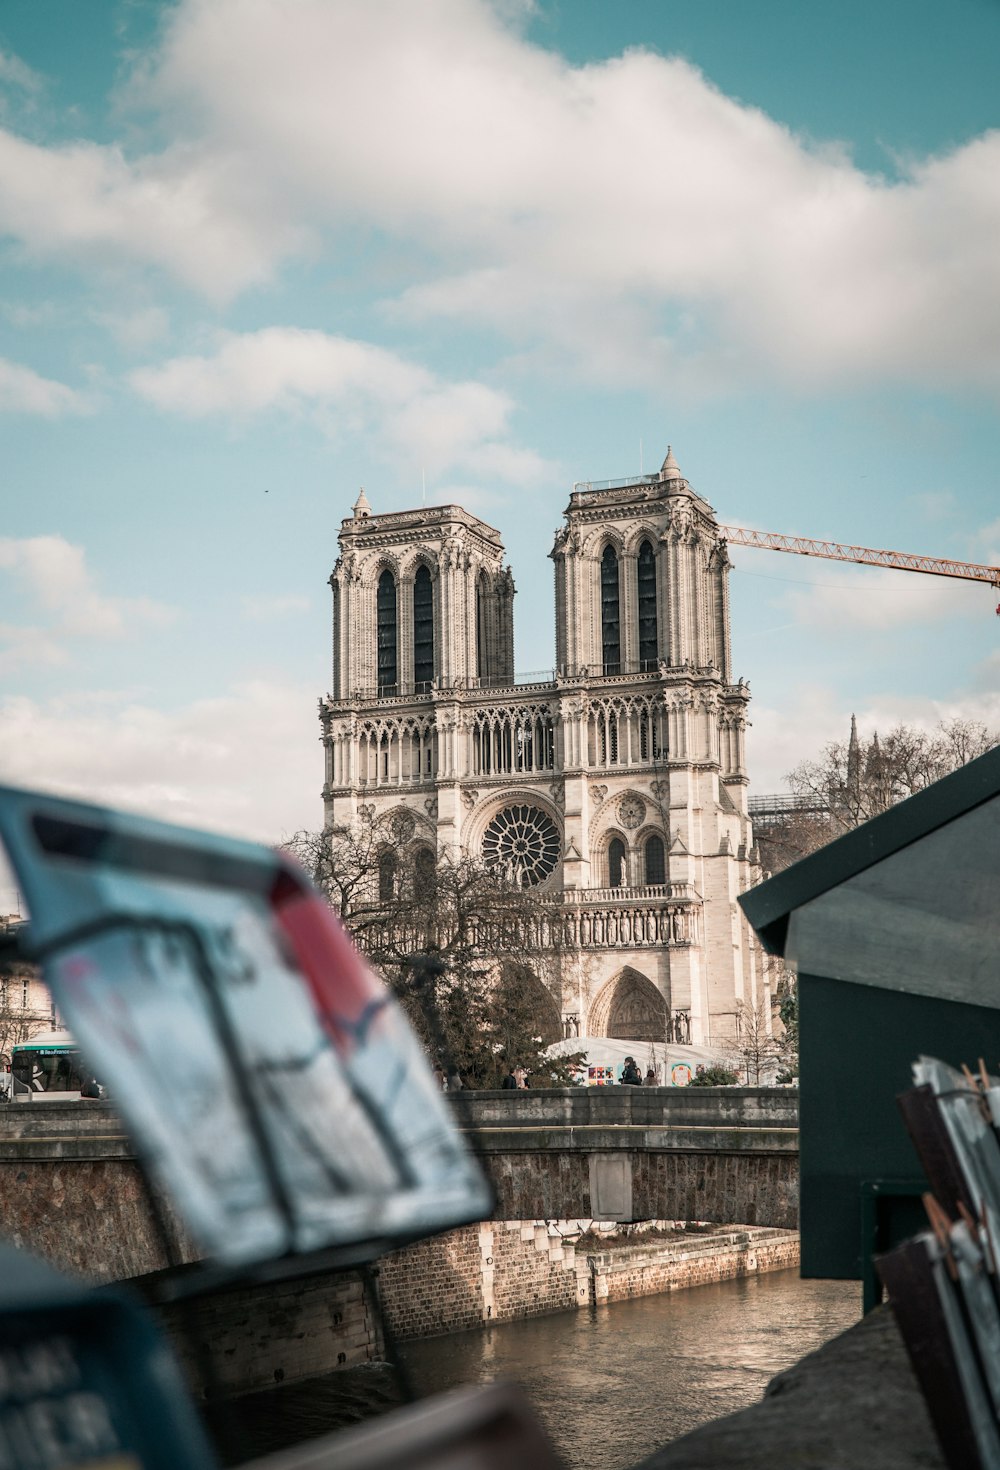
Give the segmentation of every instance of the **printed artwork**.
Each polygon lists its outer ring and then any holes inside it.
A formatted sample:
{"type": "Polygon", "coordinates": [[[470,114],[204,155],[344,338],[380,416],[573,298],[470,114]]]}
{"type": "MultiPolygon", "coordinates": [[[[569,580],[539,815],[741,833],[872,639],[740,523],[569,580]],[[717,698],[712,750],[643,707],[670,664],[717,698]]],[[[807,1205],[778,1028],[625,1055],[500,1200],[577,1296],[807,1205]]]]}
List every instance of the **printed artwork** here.
{"type": "Polygon", "coordinates": [[[606,1086],[615,1084],[614,1068],[612,1066],[590,1065],[588,1069],[588,1085],[595,1086],[606,1086]]]}
{"type": "Polygon", "coordinates": [[[674,1086],[685,1086],[690,1084],[693,1076],[693,1070],[690,1064],[686,1062],[675,1062],[670,1065],[670,1083],[674,1086]]]}

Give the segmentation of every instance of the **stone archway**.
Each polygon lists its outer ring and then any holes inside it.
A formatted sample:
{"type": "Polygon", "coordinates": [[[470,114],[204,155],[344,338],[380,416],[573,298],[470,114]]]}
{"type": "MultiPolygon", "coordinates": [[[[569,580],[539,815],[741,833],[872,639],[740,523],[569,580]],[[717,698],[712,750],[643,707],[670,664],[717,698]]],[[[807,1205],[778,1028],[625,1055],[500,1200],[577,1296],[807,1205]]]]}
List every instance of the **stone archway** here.
{"type": "Polygon", "coordinates": [[[619,975],[604,986],[591,1008],[588,1029],[589,1035],[634,1041],[663,1042],[666,1034],[667,1008],[665,1000],[654,984],[640,972],[626,966],[619,975]]]}

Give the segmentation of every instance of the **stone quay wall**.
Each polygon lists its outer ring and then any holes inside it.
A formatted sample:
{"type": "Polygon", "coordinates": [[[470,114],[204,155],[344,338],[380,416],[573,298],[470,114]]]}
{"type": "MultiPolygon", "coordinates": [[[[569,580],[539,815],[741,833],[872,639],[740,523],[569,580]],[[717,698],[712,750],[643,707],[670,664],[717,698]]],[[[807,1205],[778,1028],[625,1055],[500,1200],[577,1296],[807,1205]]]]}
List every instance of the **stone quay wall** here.
{"type": "MultiPolygon", "coordinates": [[[[619,1241],[610,1222],[552,1221],[497,1221],[466,1227],[383,1258],[379,1266],[379,1289],[390,1330],[399,1338],[436,1335],[504,1321],[648,1295],[796,1266],[800,1257],[797,1232],[747,1226],[722,1228],[707,1234],[638,1234],[626,1244],[619,1241]],[[577,1245],[582,1231],[611,1234],[606,1248],[577,1245]]],[[[671,1230],[665,1221],[658,1228],[671,1230]]]]}
{"type": "Polygon", "coordinates": [[[214,1394],[236,1396],[383,1359],[383,1346],[377,1318],[359,1273],[345,1272],[213,1293],[188,1302],[163,1305],[155,1309],[169,1336],[195,1395],[203,1396],[210,1381],[214,1394]]]}

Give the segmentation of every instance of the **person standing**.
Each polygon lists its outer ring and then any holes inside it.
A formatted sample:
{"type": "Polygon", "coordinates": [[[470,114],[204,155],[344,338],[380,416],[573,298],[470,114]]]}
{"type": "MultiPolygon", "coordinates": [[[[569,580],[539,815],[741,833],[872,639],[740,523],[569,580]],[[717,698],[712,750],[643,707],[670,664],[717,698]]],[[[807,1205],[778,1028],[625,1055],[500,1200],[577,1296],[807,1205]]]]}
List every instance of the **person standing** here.
{"type": "Polygon", "coordinates": [[[501,1085],[502,1090],[516,1089],[518,1086],[514,1068],[512,1066],[503,1078],[501,1085]]]}
{"type": "Polygon", "coordinates": [[[642,1078],[638,1068],[633,1057],[626,1057],[621,1078],[622,1085],[631,1085],[642,1086],[642,1078]]]}

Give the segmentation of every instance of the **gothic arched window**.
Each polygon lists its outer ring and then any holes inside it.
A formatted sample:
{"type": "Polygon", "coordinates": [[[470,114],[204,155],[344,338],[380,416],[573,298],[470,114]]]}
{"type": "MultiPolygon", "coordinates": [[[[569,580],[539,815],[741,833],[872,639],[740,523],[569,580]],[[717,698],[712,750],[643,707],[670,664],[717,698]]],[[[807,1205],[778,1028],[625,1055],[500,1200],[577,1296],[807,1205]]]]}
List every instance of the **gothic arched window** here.
{"type": "Polygon", "coordinates": [[[637,563],[637,584],[639,651],[640,667],[645,669],[655,665],[658,657],[656,579],[655,557],[652,545],[645,539],[640,546],[637,563]]]}
{"type": "Polygon", "coordinates": [[[426,692],[431,686],[434,676],[434,621],[433,586],[430,572],[426,565],[421,565],[416,572],[413,585],[414,667],[414,681],[416,692],[426,692]]]}
{"type": "Polygon", "coordinates": [[[477,674],[481,682],[485,682],[488,674],[488,652],[487,613],[489,590],[485,574],[481,573],[476,583],[476,640],[477,674]]]}
{"type": "Polygon", "coordinates": [[[391,901],[395,895],[396,881],[396,859],[394,853],[386,850],[379,858],[378,871],[379,901],[384,902],[391,901]]]}
{"type": "Polygon", "coordinates": [[[665,853],[663,839],[657,835],[652,835],[646,841],[644,851],[645,881],[647,885],[661,885],[666,882],[665,861],[665,853]]]}
{"type": "Polygon", "coordinates": [[[387,568],[381,574],[377,587],[377,679],[379,695],[397,692],[397,597],[395,577],[387,568]]]}
{"type": "Polygon", "coordinates": [[[603,673],[616,674],[621,671],[620,603],[619,592],[619,563],[614,548],[609,544],[605,549],[601,561],[601,605],[603,673]]]}
{"type": "Polygon", "coordinates": [[[433,895],[436,866],[436,860],[434,850],[426,847],[421,847],[416,850],[413,867],[414,889],[415,896],[418,900],[428,899],[433,895]]]}
{"type": "Polygon", "coordinates": [[[624,843],[618,838],[613,838],[609,844],[608,855],[609,887],[616,887],[623,886],[625,882],[625,873],[626,851],[624,843]]]}

